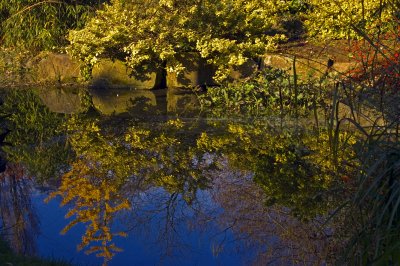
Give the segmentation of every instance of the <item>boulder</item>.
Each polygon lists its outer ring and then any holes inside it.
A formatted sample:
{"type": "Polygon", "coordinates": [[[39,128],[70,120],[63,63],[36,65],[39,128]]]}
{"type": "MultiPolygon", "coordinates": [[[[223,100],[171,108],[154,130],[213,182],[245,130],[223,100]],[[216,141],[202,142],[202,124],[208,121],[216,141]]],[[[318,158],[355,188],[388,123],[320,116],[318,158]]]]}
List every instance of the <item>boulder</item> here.
{"type": "Polygon", "coordinates": [[[231,71],[229,76],[228,81],[233,82],[231,81],[236,81],[245,79],[251,77],[258,69],[258,64],[253,60],[249,59],[243,64],[239,66],[235,66],[231,68],[231,71]]]}
{"type": "Polygon", "coordinates": [[[177,60],[182,63],[186,70],[182,73],[177,74],[173,72],[167,72],[167,88],[191,88],[201,86],[214,86],[219,84],[212,78],[215,74],[215,67],[206,63],[206,60],[200,58],[200,56],[195,53],[187,53],[178,57],[177,60]]]}
{"type": "Polygon", "coordinates": [[[143,72],[142,76],[138,77],[134,77],[131,75],[131,71],[121,60],[116,60],[104,59],[94,66],[92,72],[92,87],[100,88],[109,87],[117,88],[121,88],[142,89],[140,90],[159,88],[161,85],[161,76],[163,74],[156,71],[148,72],[143,72]]]}
{"type": "MultiPolygon", "coordinates": [[[[206,60],[201,58],[194,53],[188,53],[177,58],[185,68],[184,72],[179,74],[173,73],[167,73],[167,88],[190,88],[208,86],[216,86],[220,85],[214,78],[216,71],[216,67],[209,64],[207,64],[206,60]]],[[[257,70],[258,67],[255,61],[249,60],[242,65],[233,67],[232,66],[231,72],[228,78],[230,82],[247,78],[254,74],[257,70]]]]}
{"type": "Polygon", "coordinates": [[[62,83],[75,82],[81,78],[80,71],[80,64],[76,61],[72,59],[69,55],[65,54],[50,53],[40,54],[37,64],[31,63],[31,67],[33,74],[32,76],[35,81],[40,83],[43,82],[55,82],[62,83]]]}

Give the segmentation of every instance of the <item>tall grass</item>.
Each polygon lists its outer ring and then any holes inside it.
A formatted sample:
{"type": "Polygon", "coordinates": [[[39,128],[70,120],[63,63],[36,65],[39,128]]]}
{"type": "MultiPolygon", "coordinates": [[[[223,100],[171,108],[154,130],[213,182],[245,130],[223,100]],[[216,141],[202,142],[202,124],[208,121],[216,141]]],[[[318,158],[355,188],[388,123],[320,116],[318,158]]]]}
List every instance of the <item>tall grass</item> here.
{"type": "MultiPolygon", "coordinates": [[[[358,265],[398,265],[400,260],[400,143],[398,140],[398,132],[393,132],[392,130],[395,123],[391,123],[380,129],[378,134],[377,130],[372,130],[366,136],[363,129],[364,139],[360,144],[358,150],[358,157],[361,163],[358,173],[354,181],[355,186],[354,191],[349,200],[347,205],[343,206],[341,214],[349,217],[345,220],[350,224],[341,224],[342,229],[347,230],[347,234],[345,238],[346,243],[340,255],[339,264],[358,265]],[[351,230],[343,227],[351,227],[351,230]]],[[[359,128],[363,128],[353,120],[351,121],[359,128]]]]}
{"type": "Polygon", "coordinates": [[[350,197],[346,204],[341,207],[341,212],[335,212],[334,216],[342,215],[341,223],[338,228],[344,232],[342,235],[345,242],[337,259],[337,265],[400,265],[400,148],[399,133],[400,115],[398,102],[400,98],[399,84],[400,63],[398,59],[399,35],[397,30],[390,34],[382,35],[379,31],[373,36],[367,35],[360,30],[356,30],[364,40],[362,46],[358,52],[360,56],[360,66],[349,73],[348,79],[336,85],[333,95],[332,109],[328,124],[333,157],[336,153],[337,133],[345,122],[353,127],[355,131],[360,133],[360,139],[357,151],[360,166],[353,180],[350,197]],[[347,115],[339,119],[337,111],[340,105],[345,104],[350,111],[347,115]]]}

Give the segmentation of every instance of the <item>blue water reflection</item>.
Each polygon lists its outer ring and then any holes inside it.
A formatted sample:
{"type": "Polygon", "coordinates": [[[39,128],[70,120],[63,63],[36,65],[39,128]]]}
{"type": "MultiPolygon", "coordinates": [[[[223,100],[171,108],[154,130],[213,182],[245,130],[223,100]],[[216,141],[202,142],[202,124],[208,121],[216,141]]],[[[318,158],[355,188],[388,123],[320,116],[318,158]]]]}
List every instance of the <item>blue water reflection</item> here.
{"type": "MultiPolygon", "coordinates": [[[[8,161],[6,170],[0,174],[1,217],[4,223],[15,224],[17,219],[5,219],[3,213],[17,213],[19,218],[30,215],[32,222],[27,219],[9,241],[14,249],[27,254],[21,247],[29,243],[33,252],[35,240],[38,255],[67,261],[77,265],[142,265],[260,265],[323,264],[331,246],[329,236],[322,228],[320,217],[336,207],[340,201],[340,194],[332,195],[333,169],[329,150],[323,147],[330,140],[324,131],[315,132],[295,122],[287,123],[272,117],[258,119],[248,118],[204,117],[196,114],[194,95],[183,93],[162,95],[158,92],[105,91],[90,95],[87,91],[79,90],[67,101],[59,101],[53,106],[53,98],[66,93],[46,94],[40,98],[35,91],[14,91],[9,93],[0,111],[6,117],[5,126],[9,131],[6,140],[10,145],[3,147],[4,157],[8,161]],[[37,216],[40,223],[40,234],[36,240],[28,231],[36,226],[37,216]],[[84,252],[92,250],[94,254],[88,255],[84,252]],[[17,189],[19,194],[9,193],[17,189]],[[76,250],[80,244],[83,250],[76,250]]],[[[340,160],[346,161],[352,153],[343,149],[340,160]]]]}
{"type": "MultiPolygon", "coordinates": [[[[126,219],[133,214],[126,213],[116,220],[114,227],[128,231],[128,237],[115,240],[117,246],[121,247],[124,251],[116,255],[108,265],[185,265],[243,265],[252,258],[252,250],[247,249],[247,254],[242,254],[236,251],[245,249],[245,245],[236,240],[231,230],[224,231],[211,221],[211,225],[204,225],[200,228],[194,228],[190,224],[194,222],[191,218],[195,218],[194,210],[189,208],[181,199],[176,207],[181,217],[176,217],[176,225],[168,229],[166,223],[164,215],[159,213],[152,214],[145,224],[135,224],[136,229],[132,227],[134,222],[126,219]],[[224,252],[217,254],[213,251],[219,245],[223,245],[224,252]],[[162,227],[166,230],[172,230],[162,232],[162,227]]],[[[64,216],[68,210],[68,206],[60,207],[60,199],[44,203],[47,194],[37,192],[31,198],[40,220],[40,233],[37,239],[38,253],[45,257],[60,259],[76,265],[85,265],[90,266],[101,265],[102,259],[87,255],[81,251],[77,251],[77,247],[84,232],[84,225],[78,225],[70,230],[64,235],[59,234],[66,223],[64,216]]],[[[207,192],[201,192],[199,196],[208,210],[217,213],[221,211],[213,207],[207,192]]],[[[161,206],[147,206],[141,213],[154,212],[161,206]]],[[[157,194],[162,192],[158,190],[157,194]]]]}

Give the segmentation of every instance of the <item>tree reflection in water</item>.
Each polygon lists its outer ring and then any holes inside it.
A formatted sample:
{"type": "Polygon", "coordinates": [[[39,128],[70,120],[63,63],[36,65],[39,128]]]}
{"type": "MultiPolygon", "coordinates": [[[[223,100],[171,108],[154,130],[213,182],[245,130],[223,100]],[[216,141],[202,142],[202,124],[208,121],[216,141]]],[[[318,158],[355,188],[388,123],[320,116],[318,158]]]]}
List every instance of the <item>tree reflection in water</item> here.
{"type": "Polygon", "coordinates": [[[322,227],[322,221],[315,219],[308,222],[301,221],[293,216],[289,208],[277,205],[267,206],[263,200],[265,197],[265,192],[253,182],[250,174],[245,172],[237,171],[233,171],[228,168],[221,170],[215,180],[212,192],[212,199],[221,206],[223,210],[216,219],[221,228],[230,229],[234,232],[236,241],[244,241],[247,245],[241,250],[244,254],[249,250],[256,250],[256,257],[251,263],[257,265],[296,265],[300,264],[311,265],[322,265],[329,251],[328,236],[322,231],[318,229],[322,227]]]}
{"type": "Polygon", "coordinates": [[[79,247],[104,258],[105,265],[120,250],[115,244],[115,237],[126,233],[156,236],[152,242],[160,246],[160,256],[178,256],[187,249],[181,233],[182,227],[200,231],[213,231],[214,253],[227,252],[227,247],[235,240],[247,260],[246,264],[321,264],[334,248],[330,230],[321,230],[323,216],[340,204],[340,187],[338,175],[347,174],[352,168],[344,163],[352,161],[351,145],[355,140],[345,132],[337,138],[345,140],[335,159],[344,166],[339,169],[332,162],[325,132],[314,135],[307,131],[289,127],[285,131],[267,123],[254,121],[250,123],[192,120],[184,122],[178,119],[154,122],[112,118],[108,119],[81,114],[60,117],[52,114],[40,105],[33,94],[27,99],[18,94],[20,112],[13,114],[13,121],[9,121],[14,130],[9,139],[15,147],[8,149],[9,157],[13,162],[1,176],[1,190],[0,199],[3,227],[13,230],[10,240],[19,252],[32,253],[34,249],[32,240],[37,232],[37,220],[29,198],[31,181],[25,178],[24,172],[18,161],[29,162],[25,166],[30,173],[43,173],[40,177],[45,181],[50,178],[53,184],[59,184],[49,198],[61,197],[63,205],[72,206],[67,215],[71,220],[63,232],[67,232],[73,225],[84,224],[86,228],[79,247]],[[35,104],[34,112],[25,106],[30,98],[35,104]],[[39,147],[44,153],[30,152],[32,147],[39,147]],[[33,112],[37,120],[28,119],[33,112]],[[53,168],[48,171],[49,157],[53,168]],[[225,238],[229,234],[234,235],[234,239],[225,238]],[[249,249],[258,254],[249,255],[249,249]],[[221,231],[215,234],[215,226],[221,231]],[[41,138],[32,137],[33,132],[41,138]]]}
{"type": "Polygon", "coordinates": [[[336,158],[332,158],[326,132],[310,132],[300,128],[281,128],[262,123],[244,124],[231,122],[221,126],[227,129],[220,132],[203,133],[197,143],[201,149],[211,151],[225,159],[219,165],[219,170],[213,174],[212,198],[224,210],[215,220],[225,229],[231,229],[238,240],[243,241],[249,245],[242,251],[257,250],[256,258],[253,262],[259,265],[296,265],[300,264],[317,265],[327,263],[338,246],[333,239],[334,233],[333,226],[328,228],[325,223],[328,214],[344,201],[344,192],[339,175],[350,175],[355,168],[348,165],[349,161],[355,163],[352,146],[355,142],[355,137],[343,130],[338,137],[339,151],[336,158]],[[342,169],[338,169],[333,160],[337,160],[342,169]]]}
{"type": "Polygon", "coordinates": [[[134,126],[127,126],[122,130],[124,134],[117,135],[106,126],[102,128],[95,119],[73,117],[68,122],[68,141],[76,155],[70,170],[61,177],[61,184],[48,200],[61,195],[62,205],[73,204],[72,209],[68,212],[67,217],[73,217],[71,222],[62,231],[66,232],[73,226],[80,223],[86,224],[86,231],[79,249],[86,248],[88,253],[94,253],[103,258],[105,265],[120,249],[113,243],[113,237],[125,234],[121,232],[113,233],[111,225],[118,214],[130,209],[132,204],[129,199],[135,196],[139,192],[145,193],[148,188],[162,188],[171,195],[167,201],[165,235],[169,235],[170,228],[174,229],[175,205],[176,200],[179,196],[189,205],[195,200],[197,190],[207,187],[207,181],[201,174],[204,164],[190,145],[185,144],[175,136],[181,126],[181,121],[169,121],[165,124],[159,125],[156,130],[134,126]]]}
{"type": "Polygon", "coordinates": [[[6,170],[0,174],[0,226],[0,234],[5,237],[12,249],[19,254],[23,254],[34,255],[36,251],[35,240],[39,232],[39,223],[38,218],[31,201],[31,196],[33,185],[32,179],[26,176],[24,168],[18,164],[9,164],[6,166],[6,170]]]}
{"type": "MultiPolygon", "coordinates": [[[[95,121],[75,118],[69,120],[69,142],[76,155],[76,159],[71,168],[62,178],[62,184],[52,196],[61,195],[64,204],[73,203],[75,207],[66,215],[76,217],[63,231],[78,223],[87,223],[87,228],[81,247],[89,246],[89,252],[98,251],[98,255],[105,258],[105,264],[114,254],[112,250],[119,251],[112,242],[113,235],[124,235],[123,232],[111,233],[111,222],[124,213],[130,231],[158,233],[157,242],[162,243],[164,248],[161,252],[165,255],[177,255],[175,250],[181,250],[185,243],[179,243],[179,228],[189,221],[198,228],[205,228],[212,224],[221,226],[223,232],[233,232],[238,240],[244,241],[258,251],[256,263],[323,263],[331,248],[328,244],[329,232],[318,230],[322,225],[321,219],[315,218],[326,214],[328,210],[334,207],[334,200],[325,200],[333,181],[330,174],[333,170],[324,150],[317,149],[307,134],[294,138],[292,134],[282,136],[261,126],[234,124],[225,125],[226,130],[216,134],[199,131],[187,135],[188,127],[181,120],[172,120],[154,125],[125,125],[118,134],[95,121]],[[100,242],[102,247],[96,246],[93,242],[100,242]]],[[[215,253],[223,251],[224,241],[215,244],[215,253]]]]}

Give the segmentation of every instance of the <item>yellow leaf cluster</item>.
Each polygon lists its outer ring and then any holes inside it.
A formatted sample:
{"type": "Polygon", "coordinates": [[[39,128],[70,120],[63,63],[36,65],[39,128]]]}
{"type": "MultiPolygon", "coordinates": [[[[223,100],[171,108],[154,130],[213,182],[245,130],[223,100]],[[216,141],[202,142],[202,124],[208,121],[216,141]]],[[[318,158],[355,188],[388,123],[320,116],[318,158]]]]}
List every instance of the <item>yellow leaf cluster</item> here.
{"type": "Polygon", "coordinates": [[[103,9],[97,11],[97,15],[88,23],[84,29],[70,32],[69,37],[71,44],[68,50],[71,54],[80,59],[90,66],[96,64],[101,57],[118,57],[126,61],[128,66],[132,68],[134,74],[139,74],[139,70],[156,68],[161,67],[162,62],[166,62],[168,70],[178,73],[184,70],[181,60],[183,53],[195,53],[217,67],[217,76],[221,79],[227,76],[230,66],[241,65],[248,59],[262,55],[266,50],[274,48],[276,43],[286,37],[279,34],[268,34],[277,22],[280,14],[288,9],[287,1],[273,0],[207,0],[199,1],[171,0],[143,0],[127,1],[115,0],[105,5],[103,9]]]}
{"type": "Polygon", "coordinates": [[[311,36],[314,36],[320,39],[336,39],[359,38],[363,37],[358,34],[355,28],[367,34],[377,31],[384,32],[386,27],[390,25],[390,22],[394,22],[395,12],[395,8],[390,2],[385,0],[381,1],[371,0],[310,0],[311,10],[307,15],[306,25],[311,36]]]}

